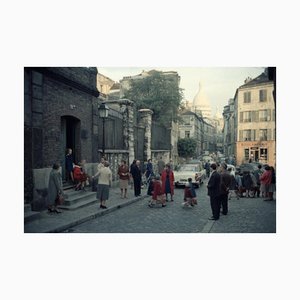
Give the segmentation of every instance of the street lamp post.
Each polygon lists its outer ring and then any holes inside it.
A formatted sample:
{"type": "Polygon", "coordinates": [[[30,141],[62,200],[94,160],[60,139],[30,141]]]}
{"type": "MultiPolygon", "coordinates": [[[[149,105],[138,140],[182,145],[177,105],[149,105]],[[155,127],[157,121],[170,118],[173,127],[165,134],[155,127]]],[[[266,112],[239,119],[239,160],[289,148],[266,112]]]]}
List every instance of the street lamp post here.
{"type": "Polygon", "coordinates": [[[109,107],[104,103],[102,103],[98,106],[99,118],[102,119],[103,123],[102,130],[103,128],[102,135],[102,157],[104,157],[105,153],[105,121],[108,117],[109,107]]]}

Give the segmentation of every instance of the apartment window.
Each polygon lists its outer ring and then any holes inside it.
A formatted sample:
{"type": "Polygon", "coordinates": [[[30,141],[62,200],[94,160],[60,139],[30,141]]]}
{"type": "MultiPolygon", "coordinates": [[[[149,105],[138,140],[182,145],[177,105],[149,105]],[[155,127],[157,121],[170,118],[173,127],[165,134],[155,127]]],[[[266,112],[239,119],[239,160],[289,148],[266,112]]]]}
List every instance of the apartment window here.
{"type": "Polygon", "coordinates": [[[240,130],[240,141],[255,141],[256,139],[256,132],[257,131],[253,130],[247,129],[249,130],[240,130]]]}
{"type": "Polygon", "coordinates": [[[251,111],[247,111],[243,113],[243,122],[251,122],[251,111]]]}
{"type": "Polygon", "coordinates": [[[260,90],[259,93],[259,101],[262,102],[266,102],[267,100],[267,91],[265,88],[264,90],[260,90]]]}
{"type": "Polygon", "coordinates": [[[251,101],[251,92],[244,92],[244,103],[250,103],[251,101]]]}
{"type": "Polygon", "coordinates": [[[262,141],[267,141],[268,133],[267,129],[260,129],[259,132],[259,139],[262,141]]]}
{"type": "Polygon", "coordinates": [[[190,131],[185,131],[185,138],[190,138],[190,131]]]}
{"type": "Polygon", "coordinates": [[[244,130],[243,133],[243,140],[246,141],[251,141],[251,130],[244,130]]]}
{"type": "Polygon", "coordinates": [[[268,114],[268,110],[260,110],[259,113],[259,121],[263,122],[261,121],[267,121],[268,114]]]}
{"type": "Polygon", "coordinates": [[[184,118],[184,125],[190,125],[191,124],[189,116],[188,118],[184,118]]]}
{"type": "Polygon", "coordinates": [[[260,110],[259,113],[259,121],[263,122],[264,121],[271,121],[271,110],[269,109],[265,110],[260,110]]]}

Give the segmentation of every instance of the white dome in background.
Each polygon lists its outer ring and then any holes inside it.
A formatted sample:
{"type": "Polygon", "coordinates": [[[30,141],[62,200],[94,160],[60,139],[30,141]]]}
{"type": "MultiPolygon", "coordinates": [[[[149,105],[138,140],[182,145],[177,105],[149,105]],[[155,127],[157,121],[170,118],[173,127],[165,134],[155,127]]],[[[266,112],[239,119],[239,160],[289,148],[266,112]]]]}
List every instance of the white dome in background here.
{"type": "Polygon", "coordinates": [[[200,81],[199,86],[199,90],[197,94],[195,96],[193,100],[193,106],[195,110],[195,112],[200,111],[202,112],[203,118],[211,118],[212,114],[211,107],[208,99],[206,95],[200,81]]]}

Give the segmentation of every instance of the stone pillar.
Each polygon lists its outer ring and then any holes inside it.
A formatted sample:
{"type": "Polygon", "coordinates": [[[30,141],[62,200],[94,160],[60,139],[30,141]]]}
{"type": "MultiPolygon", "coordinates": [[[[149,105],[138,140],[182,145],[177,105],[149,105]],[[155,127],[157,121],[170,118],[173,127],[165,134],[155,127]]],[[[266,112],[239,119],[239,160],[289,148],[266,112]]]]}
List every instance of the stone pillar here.
{"type": "MultiPolygon", "coordinates": [[[[126,99],[121,99],[117,101],[119,102],[121,108],[121,112],[123,116],[123,127],[124,145],[124,149],[129,151],[129,155],[128,153],[129,159],[129,165],[131,164],[135,157],[134,146],[134,112],[133,110],[134,102],[130,100],[126,99]]],[[[107,103],[109,102],[108,100],[107,103]]]]}
{"type": "Polygon", "coordinates": [[[145,129],[144,149],[144,156],[146,159],[147,160],[151,158],[151,133],[152,121],[152,117],[153,111],[149,109],[141,109],[138,111],[140,116],[139,125],[144,127],[145,129]]]}
{"type": "Polygon", "coordinates": [[[128,143],[129,159],[129,163],[130,165],[135,158],[134,143],[134,116],[133,103],[132,101],[130,105],[127,105],[128,119],[128,143]]]}

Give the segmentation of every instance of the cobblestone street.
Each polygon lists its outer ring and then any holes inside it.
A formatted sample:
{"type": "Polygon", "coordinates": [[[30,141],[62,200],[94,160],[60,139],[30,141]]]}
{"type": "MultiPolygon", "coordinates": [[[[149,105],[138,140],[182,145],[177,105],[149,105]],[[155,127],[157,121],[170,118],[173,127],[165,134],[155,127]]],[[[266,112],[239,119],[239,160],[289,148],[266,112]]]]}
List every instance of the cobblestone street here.
{"type": "Polygon", "coordinates": [[[235,198],[229,200],[229,212],[227,216],[222,215],[218,221],[209,221],[208,219],[211,215],[211,211],[205,182],[197,191],[198,205],[193,208],[182,208],[183,189],[175,189],[175,202],[168,202],[167,207],[163,208],[159,205],[153,208],[148,208],[148,198],[142,200],[106,215],[100,217],[71,228],[66,232],[83,233],[87,232],[92,233],[199,233],[203,232],[218,233],[276,233],[276,201],[265,201],[261,198],[242,198],[238,200],[235,198]]]}

